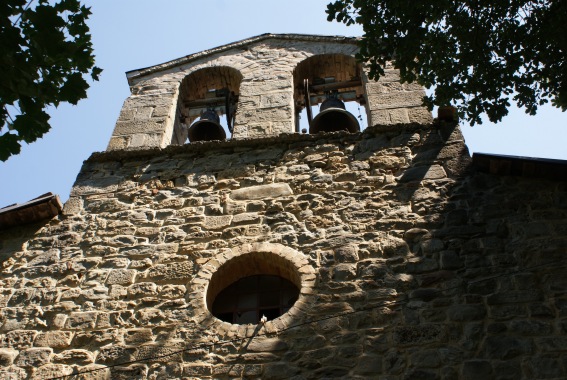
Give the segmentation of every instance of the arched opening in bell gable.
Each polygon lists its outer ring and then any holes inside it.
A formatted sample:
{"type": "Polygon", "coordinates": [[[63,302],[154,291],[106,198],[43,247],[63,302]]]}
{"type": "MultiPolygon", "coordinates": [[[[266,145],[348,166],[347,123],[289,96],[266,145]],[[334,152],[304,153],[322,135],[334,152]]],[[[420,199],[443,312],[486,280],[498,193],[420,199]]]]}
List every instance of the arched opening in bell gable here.
{"type": "Polygon", "coordinates": [[[178,104],[174,129],[174,138],[180,145],[187,142],[225,140],[231,138],[235,117],[242,74],[236,69],[225,66],[217,66],[200,69],[186,76],[181,83],[179,93],[178,104]]]}
{"type": "Polygon", "coordinates": [[[312,133],[341,131],[358,132],[367,127],[367,118],[366,101],[362,79],[362,67],[354,57],[344,54],[322,54],[310,57],[299,63],[294,71],[295,126],[297,132],[312,133]]]}

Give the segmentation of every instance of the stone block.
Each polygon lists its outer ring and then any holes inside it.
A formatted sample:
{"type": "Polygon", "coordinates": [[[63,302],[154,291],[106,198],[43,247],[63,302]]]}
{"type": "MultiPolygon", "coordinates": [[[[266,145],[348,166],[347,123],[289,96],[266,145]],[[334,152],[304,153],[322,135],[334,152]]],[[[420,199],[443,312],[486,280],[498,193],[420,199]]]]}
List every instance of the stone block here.
{"type": "Polygon", "coordinates": [[[162,132],[165,127],[165,118],[153,118],[155,119],[143,120],[117,121],[114,131],[113,136],[131,135],[138,134],[153,133],[153,134],[162,132]]]}
{"type": "Polygon", "coordinates": [[[131,137],[132,136],[112,136],[107,147],[106,151],[121,150],[126,148],[130,145],[131,137]]]}
{"type": "Polygon", "coordinates": [[[127,366],[115,366],[111,368],[111,372],[110,379],[146,379],[148,374],[148,366],[145,364],[134,364],[127,366]]]}
{"type": "Polygon", "coordinates": [[[193,275],[193,263],[189,261],[181,262],[166,264],[160,264],[156,265],[148,270],[146,277],[146,279],[156,281],[189,280],[193,275]]]}
{"type": "Polygon", "coordinates": [[[258,338],[253,339],[247,347],[247,351],[254,352],[270,352],[287,350],[289,345],[283,340],[275,338],[262,338],[258,337],[258,338]]]}
{"type": "Polygon", "coordinates": [[[379,110],[371,110],[369,114],[369,118],[368,123],[369,126],[385,125],[389,125],[393,123],[392,122],[390,118],[390,114],[387,109],[381,109],[379,110]]]}
{"type": "Polygon", "coordinates": [[[159,293],[160,297],[171,299],[182,298],[185,296],[186,292],[186,287],[183,285],[163,285],[165,286],[160,286],[159,293]]]}
{"type": "Polygon", "coordinates": [[[233,216],[231,215],[224,215],[220,216],[206,216],[203,224],[204,228],[209,229],[221,229],[230,225],[233,218],[233,216]]]}
{"type": "Polygon", "coordinates": [[[357,272],[355,264],[339,264],[333,268],[332,277],[333,281],[337,281],[340,282],[352,280],[356,277],[356,272],[357,272]]]}
{"type": "Polygon", "coordinates": [[[444,244],[442,240],[433,238],[434,239],[425,239],[421,241],[420,246],[421,251],[425,254],[428,255],[438,252],[444,249],[445,248],[444,244]]]}
{"type": "Polygon", "coordinates": [[[128,135],[128,145],[125,147],[164,147],[167,143],[167,139],[164,132],[158,132],[152,133],[148,132],[146,133],[139,133],[128,135]]]}
{"type": "Polygon", "coordinates": [[[552,333],[553,329],[550,323],[534,319],[535,320],[514,320],[510,321],[509,326],[510,331],[525,336],[543,336],[548,335],[552,333]]]}
{"type": "Polygon", "coordinates": [[[288,363],[270,363],[264,365],[264,372],[262,378],[266,380],[280,380],[289,379],[300,372],[300,369],[288,363]]]}
{"type": "Polygon", "coordinates": [[[255,82],[247,82],[243,81],[240,88],[240,95],[244,97],[252,96],[256,95],[256,96],[264,94],[275,91],[289,89],[291,92],[292,86],[291,81],[286,79],[281,79],[277,80],[271,80],[255,82]]]}
{"type": "Polygon", "coordinates": [[[468,321],[479,320],[484,318],[486,314],[486,308],[482,305],[454,305],[448,308],[447,314],[449,318],[453,321],[457,321],[461,322],[464,321],[468,321]]]}
{"type": "Polygon", "coordinates": [[[152,362],[166,362],[164,363],[178,362],[182,361],[183,349],[183,344],[179,342],[168,342],[167,345],[150,344],[139,346],[137,350],[134,354],[134,360],[145,360],[152,357],[152,362]]]}
{"type": "Polygon", "coordinates": [[[446,174],[442,166],[438,165],[432,165],[430,166],[423,166],[413,167],[406,170],[402,175],[399,180],[401,182],[407,182],[427,180],[431,180],[442,179],[446,177],[446,174]]]}
{"type": "Polygon", "coordinates": [[[401,108],[397,108],[395,109],[389,109],[388,111],[391,125],[392,124],[405,124],[410,122],[407,109],[401,108]]]}
{"type": "Polygon", "coordinates": [[[130,247],[125,247],[120,249],[121,253],[122,253],[129,257],[147,257],[155,255],[172,255],[176,254],[179,248],[179,244],[175,243],[160,243],[162,244],[141,245],[130,247]]]}
{"type": "MultiPolygon", "coordinates": [[[[46,379],[65,378],[73,373],[73,368],[70,366],[62,364],[46,364],[32,371],[32,379],[46,379]]],[[[103,380],[95,376],[97,374],[89,374],[79,378],[87,380],[103,380]]]]}
{"type": "Polygon", "coordinates": [[[62,351],[62,352],[53,356],[53,361],[57,363],[61,363],[71,365],[83,365],[92,364],[94,361],[94,354],[90,351],[82,349],[74,349],[70,350],[62,351]]]}
{"type": "Polygon", "coordinates": [[[409,92],[393,92],[368,96],[368,106],[371,111],[397,108],[401,108],[422,106],[424,93],[423,91],[413,91],[409,92]]]}
{"type": "Polygon", "coordinates": [[[427,108],[422,106],[412,107],[407,108],[407,111],[409,122],[414,123],[422,124],[423,125],[427,125],[433,122],[433,117],[431,112],[427,108]]]}
{"type": "Polygon", "coordinates": [[[133,283],[136,276],[137,271],[129,269],[115,269],[110,271],[106,280],[106,284],[111,285],[129,285],[133,283]]]}
{"type": "Polygon", "coordinates": [[[349,244],[341,247],[336,248],[334,256],[338,262],[347,263],[356,263],[359,259],[358,250],[357,246],[353,244],[349,244]]]}
{"type": "Polygon", "coordinates": [[[523,291],[511,291],[495,293],[487,297],[487,303],[490,305],[495,305],[517,303],[531,303],[541,301],[542,295],[540,291],[536,290],[527,290],[523,291]]]}
{"type": "Polygon", "coordinates": [[[112,345],[105,347],[101,348],[96,358],[96,361],[108,365],[113,365],[128,362],[132,360],[133,358],[132,354],[137,350],[133,347],[128,347],[116,345],[112,345]]]}
{"type": "Polygon", "coordinates": [[[528,355],[532,353],[534,349],[533,342],[529,339],[519,337],[503,336],[487,336],[484,342],[482,350],[486,356],[494,359],[507,360],[523,355],[528,355]]]}
{"type": "Polygon", "coordinates": [[[153,337],[152,329],[146,328],[141,328],[139,329],[133,329],[127,330],[124,334],[124,342],[129,345],[134,345],[151,342],[153,337]]]}
{"type": "Polygon", "coordinates": [[[7,348],[12,348],[21,349],[31,347],[37,332],[28,330],[14,330],[6,333],[5,335],[1,336],[1,346],[7,348]]]}
{"type": "Polygon", "coordinates": [[[412,259],[406,263],[406,270],[408,273],[415,274],[430,272],[438,269],[438,264],[437,260],[426,258],[416,258],[412,259]]]}
{"type": "Polygon", "coordinates": [[[441,325],[435,325],[431,324],[429,325],[401,326],[394,329],[394,341],[399,344],[403,345],[442,341],[443,337],[441,325]]]}
{"type": "Polygon", "coordinates": [[[557,336],[553,337],[547,337],[539,338],[535,341],[540,349],[545,352],[562,352],[567,351],[567,337],[563,336],[557,336]]]}
{"type": "Polygon", "coordinates": [[[21,351],[15,362],[15,365],[26,368],[27,367],[31,367],[36,368],[48,363],[50,361],[50,357],[53,352],[52,348],[30,348],[25,350],[21,351]]]}
{"type": "Polygon", "coordinates": [[[262,218],[258,213],[242,213],[235,215],[232,220],[232,224],[234,225],[247,224],[255,224],[260,222],[262,218]]]}
{"type": "Polygon", "coordinates": [[[83,209],[83,201],[81,198],[77,197],[70,197],[64,205],[63,210],[63,214],[68,216],[72,215],[76,215],[80,213],[83,209]]]}
{"type": "Polygon", "coordinates": [[[542,356],[536,356],[529,360],[530,371],[528,373],[532,379],[554,379],[565,378],[565,372],[562,367],[561,362],[557,358],[542,356]]]}
{"type": "Polygon", "coordinates": [[[264,108],[279,107],[289,105],[293,103],[293,94],[290,90],[289,92],[285,92],[269,93],[260,95],[260,106],[264,108]]]}
{"type": "Polygon", "coordinates": [[[131,285],[128,289],[128,293],[132,298],[143,297],[147,297],[156,296],[158,293],[158,289],[156,284],[152,282],[142,282],[131,285]]]}
{"type": "Polygon", "coordinates": [[[451,250],[450,250],[440,252],[440,265],[441,269],[458,269],[463,266],[463,262],[459,256],[456,252],[451,250]]]}
{"type": "Polygon", "coordinates": [[[67,331],[50,331],[41,333],[35,338],[34,342],[34,346],[39,347],[48,347],[60,349],[69,347],[71,343],[73,336],[73,332],[67,331]]]}
{"type": "Polygon", "coordinates": [[[272,184],[262,185],[243,188],[231,191],[230,197],[235,200],[256,200],[270,198],[275,198],[294,194],[290,187],[287,183],[274,183],[272,184]]]}
{"type": "Polygon", "coordinates": [[[438,289],[432,288],[422,288],[420,289],[416,289],[411,291],[409,297],[411,299],[418,299],[427,302],[439,297],[440,293],[438,289]]]}
{"type": "Polygon", "coordinates": [[[18,351],[13,349],[7,348],[0,348],[0,367],[7,367],[12,365],[14,361],[18,354],[18,351]]]}
{"type": "Polygon", "coordinates": [[[74,312],[69,315],[66,324],[66,328],[71,329],[91,329],[95,327],[97,315],[97,312],[74,312]]]}
{"type": "Polygon", "coordinates": [[[486,360],[470,360],[464,362],[462,372],[464,380],[468,380],[487,379],[493,378],[493,369],[490,361],[486,360]]]}
{"type": "Polygon", "coordinates": [[[188,376],[192,378],[201,378],[210,376],[212,373],[212,365],[203,363],[204,364],[199,364],[192,363],[183,366],[182,372],[184,376],[188,376]]]}

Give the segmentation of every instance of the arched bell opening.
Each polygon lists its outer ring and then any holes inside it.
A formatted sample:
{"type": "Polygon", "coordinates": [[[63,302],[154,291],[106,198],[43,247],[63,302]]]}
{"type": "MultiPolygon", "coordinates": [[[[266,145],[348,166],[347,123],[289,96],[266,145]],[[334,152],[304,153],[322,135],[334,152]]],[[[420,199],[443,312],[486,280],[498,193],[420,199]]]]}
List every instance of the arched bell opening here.
{"type": "Polygon", "coordinates": [[[347,131],[353,133],[362,130],[366,125],[366,109],[363,113],[360,108],[366,104],[361,77],[361,66],[354,57],[342,54],[324,54],[310,57],[299,63],[294,72],[294,93],[296,112],[296,131],[315,133],[324,132],[347,131]]]}
{"type": "Polygon", "coordinates": [[[238,96],[242,75],[237,69],[221,66],[201,69],[188,75],[181,83],[176,124],[176,130],[183,135],[179,140],[193,142],[202,141],[225,140],[232,135],[234,121],[237,109],[238,96]]]}

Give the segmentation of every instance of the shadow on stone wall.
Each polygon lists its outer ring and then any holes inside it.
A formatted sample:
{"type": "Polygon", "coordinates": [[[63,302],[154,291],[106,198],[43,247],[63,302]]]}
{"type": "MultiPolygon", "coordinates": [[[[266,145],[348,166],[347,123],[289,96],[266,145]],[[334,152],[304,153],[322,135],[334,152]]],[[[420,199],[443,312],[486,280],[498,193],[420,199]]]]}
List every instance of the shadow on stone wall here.
{"type": "Polygon", "coordinates": [[[167,149],[163,151],[102,154],[85,163],[63,217],[47,225],[34,227],[28,246],[21,249],[29,235],[16,233],[0,247],[3,257],[17,252],[17,262],[4,265],[2,276],[7,307],[2,310],[1,342],[10,371],[48,378],[98,368],[101,378],[221,378],[240,377],[270,379],[357,378],[385,377],[434,379],[523,378],[564,378],[566,367],[567,271],[563,262],[567,247],[567,183],[474,173],[458,127],[445,125],[427,127],[414,125],[384,130],[371,128],[359,135],[298,136],[261,142],[225,143],[167,149]],[[280,326],[277,319],[265,327],[222,324],[194,300],[206,297],[206,276],[231,253],[249,244],[264,242],[297,250],[314,272],[315,282],[310,298],[280,326]],[[26,297],[42,285],[50,291],[39,298],[26,297]],[[60,256],[49,256],[54,247],[60,256]],[[17,280],[17,289],[8,288],[17,280]]]}

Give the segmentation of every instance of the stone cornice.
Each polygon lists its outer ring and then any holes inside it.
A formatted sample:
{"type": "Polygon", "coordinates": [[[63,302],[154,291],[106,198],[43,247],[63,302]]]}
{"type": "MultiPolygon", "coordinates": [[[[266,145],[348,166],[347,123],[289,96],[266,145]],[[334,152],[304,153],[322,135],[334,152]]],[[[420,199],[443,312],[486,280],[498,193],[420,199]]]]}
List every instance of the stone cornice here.
{"type": "MultiPolygon", "coordinates": [[[[217,150],[241,148],[264,148],[275,145],[292,143],[325,141],[336,140],[359,140],[361,134],[371,136],[387,133],[415,132],[420,130],[435,129],[450,125],[446,123],[434,123],[426,125],[417,123],[411,123],[409,124],[381,125],[366,128],[363,132],[355,133],[350,133],[345,131],[326,133],[319,133],[314,135],[293,133],[261,138],[240,139],[236,140],[196,142],[183,145],[173,145],[163,148],[130,148],[101,152],[95,152],[84,162],[103,162],[121,160],[137,159],[142,157],[149,158],[172,155],[197,153],[217,150]]],[[[450,127],[454,127],[453,123],[450,127]]]]}

